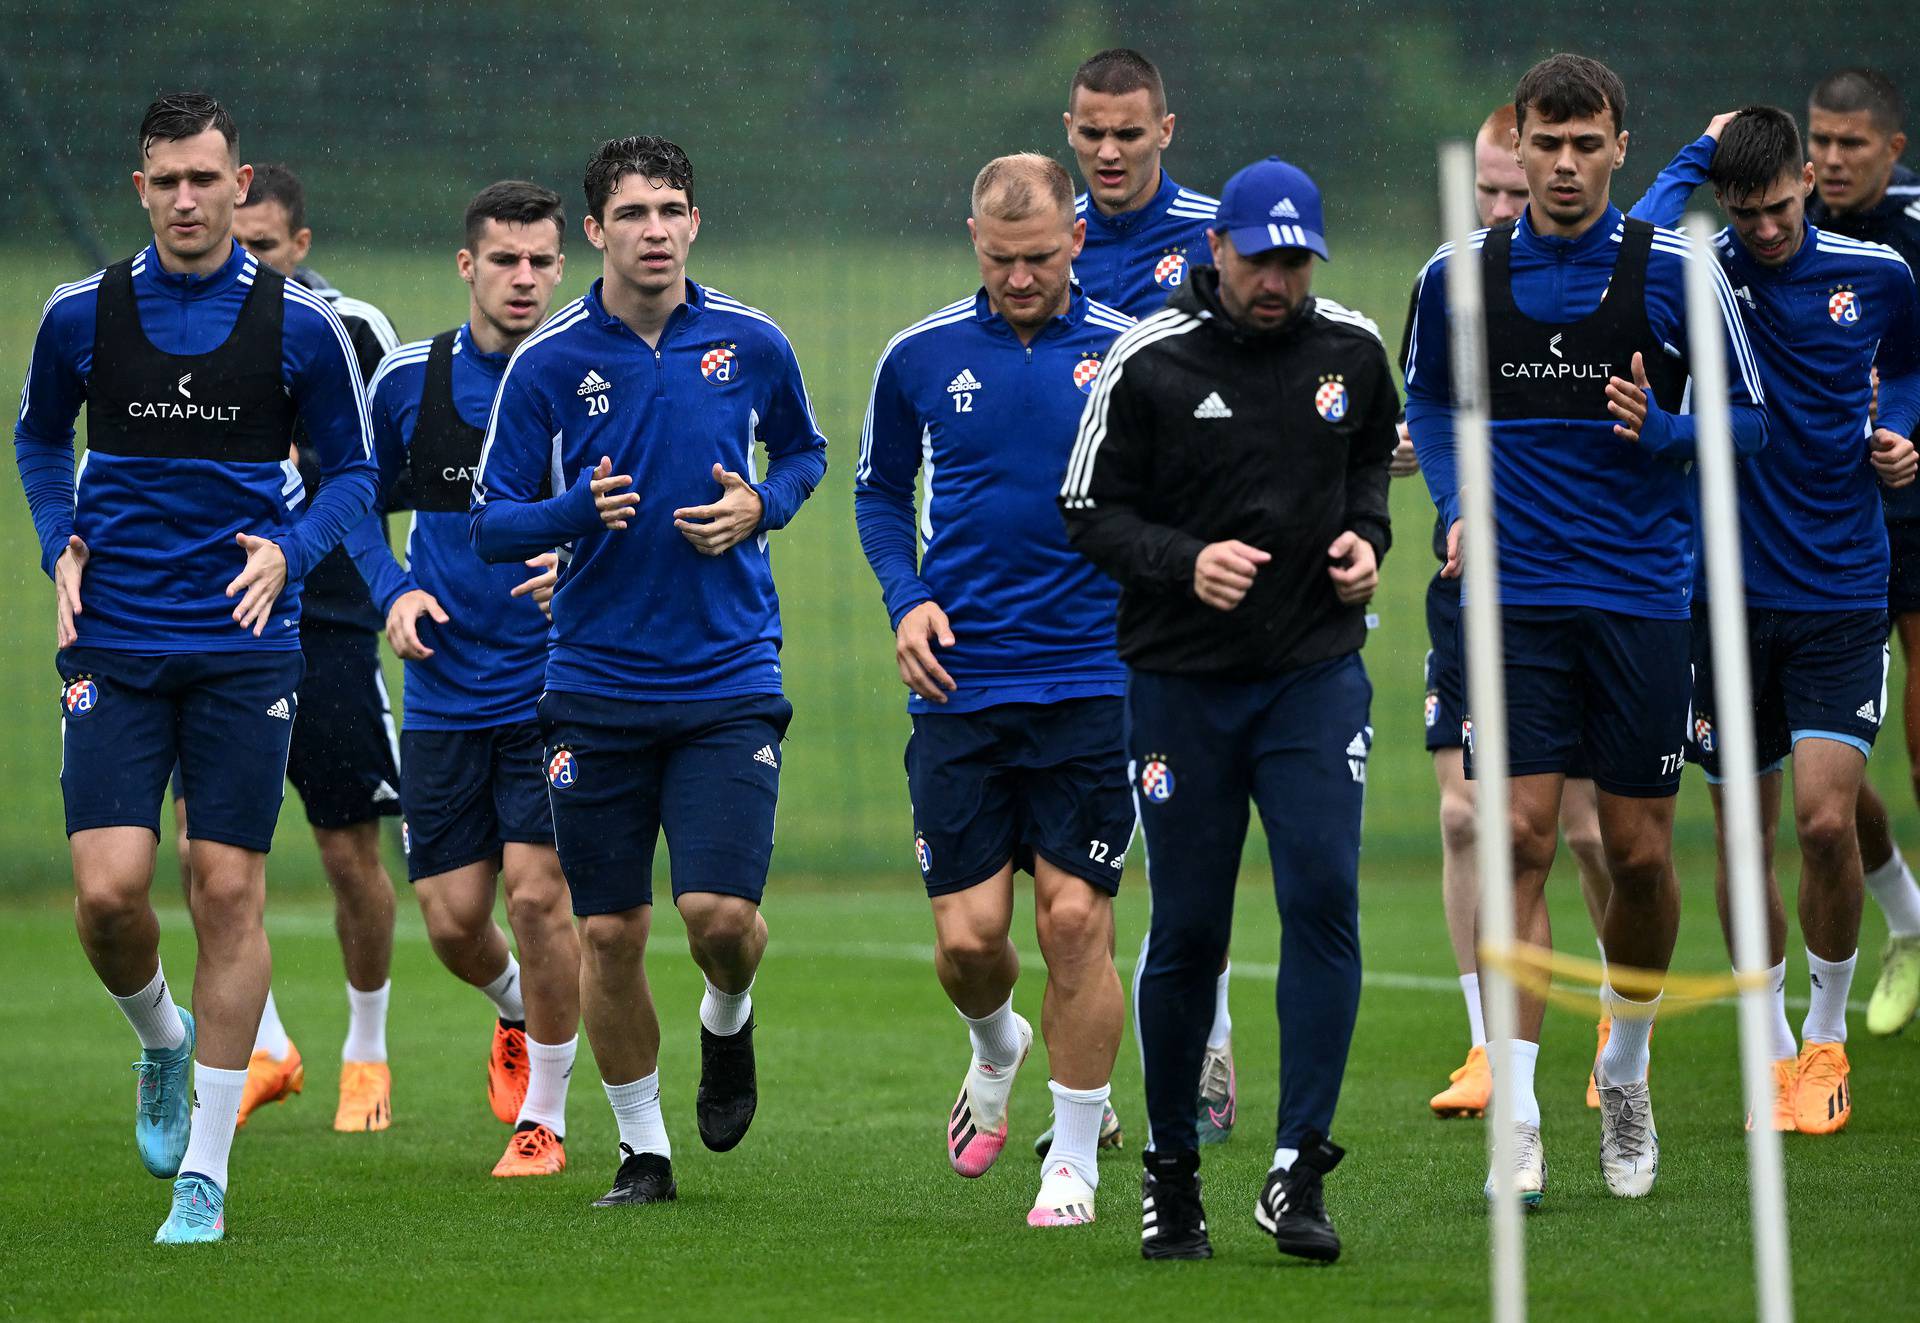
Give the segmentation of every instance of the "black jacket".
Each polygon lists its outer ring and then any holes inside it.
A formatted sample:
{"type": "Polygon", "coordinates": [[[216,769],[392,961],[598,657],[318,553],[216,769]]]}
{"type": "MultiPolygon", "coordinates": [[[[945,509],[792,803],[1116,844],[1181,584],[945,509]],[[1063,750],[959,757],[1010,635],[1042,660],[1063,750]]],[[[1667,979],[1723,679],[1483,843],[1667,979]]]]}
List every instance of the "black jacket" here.
{"type": "Polygon", "coordinates": [[[1357,650],[1366,639],[1365,607],[1340,604],[1328,573],[1327,548],[1344,529],[1361,534],[1383,560],[1390,543],[1388,488],[1399,403],[1384,347],[1370,321],[1334,303],[1313,299],[1279,331],[1242,332],[1219,303],[1217,270],[1199,266],[1163,310],[1124,334],[1110,351],[1083,418],[1059,502],[1074,546],[1120,584],[1119,651],[1129,665],[1144,670],[1250,678],[1286,671],[1357,650]],[[1245,599],[1229,613],[1205,605],[1193,594],[1193,567],[1203,545],[1234,538],[1271,553],[1245,599]]]}

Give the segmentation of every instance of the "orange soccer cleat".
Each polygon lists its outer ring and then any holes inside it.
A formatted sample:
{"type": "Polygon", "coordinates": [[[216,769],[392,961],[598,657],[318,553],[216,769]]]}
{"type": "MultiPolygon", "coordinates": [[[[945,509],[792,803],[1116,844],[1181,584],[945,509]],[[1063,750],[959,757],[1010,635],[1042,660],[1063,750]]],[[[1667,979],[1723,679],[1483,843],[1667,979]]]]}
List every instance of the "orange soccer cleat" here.
{"type": "Polygon", "coordinates": [[[504,1178],[555,1175],[565,1169],[566,1157],[562,1139],[543,1123],[516,1130],[511,1138],[504,1154],[491,1172],[494,1177],[504,1178]]]}
{"type": "Polygon", "coordinates": [[[1490,1103],[1492,1082],[1489,1058],[1484,1044],[1472,1047],[1463,1065],[1451,1073],[1449,1087],[1433,1097],[1429,1105],[1434,1114],[1441,1118],[1482,1116],[1490,1103]]]}
{"type": "Polygon", "coordinates": [[[277,1061],[263,1049],[256,1049],[251,1055],[236,1124],[243,1127],[252,1112],[258,1107],[282,1101],[302,1091],[304,1082],[304,1066],[297,1048],[289,1039],[287,1057],[277,1061]]]}
{"type": "Polygon", "coordinates": [[[1851,1113],[1850,1068],[1844,1045],[1836,1042],[1809,1042],[1802,1045],[1797,1064],[1798,1068],[1793,1107],[1796,1128],[1802,1134],[1835,1134],[1847,1125],[1851,1113]]]}
{"type": "MultiPolygon", "coordinates": [[[[1798,1058],[1785,1058],[1772,1061],[1773,1098],[1771,1116],[1771,1128],[1777,1132],[1792,1133],[1798,1129],[1795,1112],[1795,1096],[1798,1073],[1798,1058]]],[[[1750,1112],[1746,1119],[1746,1130],[1753,1129],[1753,1118],[1750,1112]]]]}
{"type": "Polygon", "coordinates": [[[500,1122],[511,1125],[516,1122],[527,1093],[529,1070],[524,1026],[496,1020],[488,1061],[488,1097],[493,1113],[500,1122]]]}
{"type": "Polygon", "coordinates": [[[1599,1060],[1609,1040],[1611,1027],[1611,1019],[1603,1017],[1596,1026],[1597,1042],[1593,1068],[1590,1072],[1586,1088],[1585,1101],[1588,1109],[1599,1110],[1600,1104],[1597,1087],[1597,1068],[1599,1060]]]}
{"type": "Polygon", "coordinates": [[[380,1131],[388,1128],[391,1122],[390,1100],[391,1082],[389,1067],[386,1062],[362,1062],[344,1061],[342,1065],[339,1102],[333,1124],[334,1130],[342,1132],[380,1131]]]}

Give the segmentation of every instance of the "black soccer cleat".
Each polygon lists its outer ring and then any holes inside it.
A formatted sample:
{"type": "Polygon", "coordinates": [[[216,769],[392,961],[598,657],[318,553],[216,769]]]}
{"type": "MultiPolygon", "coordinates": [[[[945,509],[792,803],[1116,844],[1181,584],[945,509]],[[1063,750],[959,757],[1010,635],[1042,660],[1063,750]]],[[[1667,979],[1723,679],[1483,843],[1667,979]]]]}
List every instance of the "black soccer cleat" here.
{"type": "Polygon", "coordinates": [[[636,1153],[624,1143],[619,1146],[624,1156],[611,1189],[591,1206],[598,1208],[613,1207],[632,1204],[647,1204],[674,1201],[677,1197],[677,1186],[673,1178],[670,1159],[652,1152],[636,1153]]]}
{"type": "Polygon", "coordinates": [[[1254,1217],[1261,1230],[1272,1236],[1281,1253],[1321,1262],[1334,1262],[1341,1253],[1341,1242],[1324,1206],[1323,1177],[1340,1163],[1345,1150],[1316,1134],[1307,1141],[1289,1170],[1272,1170],[1254,1208],[1254,1217]]]}
{"type": "Polygon", "coordinates": [[[1150,1150],[1143,1154],[1142,1202],[1143,1210],[1141,1257],[1152,1260],[1163,1259],[1203,1260],[1212,1258],[1212,1249],[1207,1233],[1198,1174],[1199,1156],[1197,1150],[1164,1153],[1150,1150]]]}
{"type": "Polygon", "coordinates": [[[720,1036],[700,1028],[702,1069],[696,1097],[697,1126],[702,1143],[715,1153],[732,1150],[746,1135],[757,1109],[757,1081],[753,1041],[754,1021],[750,1016],[746,1024],[734,1035],[720,1036]]]}

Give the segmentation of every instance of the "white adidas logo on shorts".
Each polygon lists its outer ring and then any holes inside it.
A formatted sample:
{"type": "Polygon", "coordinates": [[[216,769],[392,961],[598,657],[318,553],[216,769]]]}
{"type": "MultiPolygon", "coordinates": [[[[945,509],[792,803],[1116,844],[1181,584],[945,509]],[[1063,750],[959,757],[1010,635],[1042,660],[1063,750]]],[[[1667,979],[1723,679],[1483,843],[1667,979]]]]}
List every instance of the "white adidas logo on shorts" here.
{"type": "Polygon", "coordinates": [[[292,720],[292,714],[290,706],[286,698],[276,700],[267,710],[267,715],[283,720],[292,720]]]}
{"type": "Polygon", "coordinates": [[[777,769],[778,765],[777,759],[771,745],[763,745],[754,756],[755,761],[777,769]]]}
{"type": "Polygon", "coordinates": [[[1219,393],[1215,391],[1210,393],[1193,411],[1193,416],[1197,419],[1222,419],[1233,417],[1232,411],[1226,404],[1219,393]]]}

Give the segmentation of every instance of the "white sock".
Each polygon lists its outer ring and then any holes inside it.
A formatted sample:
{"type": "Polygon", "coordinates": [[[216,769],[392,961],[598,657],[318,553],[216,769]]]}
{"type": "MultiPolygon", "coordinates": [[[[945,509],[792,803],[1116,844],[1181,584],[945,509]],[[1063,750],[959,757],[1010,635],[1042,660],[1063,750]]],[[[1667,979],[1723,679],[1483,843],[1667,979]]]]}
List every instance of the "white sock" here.
{"type": "Polygon", "coordinates": [[[1803,1041],[1843,1043],[1847,1040],[1846,1005],[1857,958],[1857,951],[1843,962],[1833,962],[1822,959],[1809,950],[1807,954],[1811,984],[1809,1010],[1802,1026],[1803,1041]]]}
{"type": "Polygon", "coordinates": [[[1459,982],[1468,1012],[1472,1047],[1485,1047],[1486,1035],[1478,971],[1459,976],[1459,982]]]}
{"type": "Polygon", "coordinates": [[[1609,985],[1605,989],[1605,998],[1611,1010],[1611,1030],[1606,1046],[1600,1055],[1597,1084],[1624,1084],[1647,1079],[1649,1063],[1648,1039],[1660,1000],[1658,995],[1648,1001],[1637,1001],[1625,998],[1609,985]]]}
{"type": "Polygon", "coordinates": [[[1275,1150],[1270,1170],[1289,1171],[1298,1156],[1298,1149],[1281,1147],[1275,1150]]]}
{"type": "Polygon", "coordinates": [[[1216,996],[1214,1016],[1207,1040],[1207,1048],[1216,1051],[1226,1046],[1230,1040],[1232,1031],[1232,1020],[1229,1005],[1229,989],[1231,968],[1230,963],[1219,971],[1216,982],[1216,996]]]}
{"type": "Polygon", "coordinates": [[[155,976],[143,989],[128,997],[113,996],[114,1000],[134,1030],[143,1049],[158,1051],[167,1051],[179,1048],[185,1040],[185,1027],[164,975],[164,971],[157,962],[155,976]]]}
{"type": "Polygon", "coordinates": [[[481,988],[483,992],[495,1006],[499,1018],[510,1023],[524,1023],[525,1013],[520,984],[520,968],[513,954],[509,951],[505,970],[495,979],[481,988]]]}
{"type": "Polygon", "coordinates": [[[360,991],[348,984],[347,993],[350,1010],[349,1028],[342,1054],[344,1061],[365,1062],[383,1062],[387,1060],[385,1034],[391,984],[390,980],[374,991],[360,991]]]}
{"type": "Polygon", "coordinates": [[[254,1051],[265,1051],[274,1061],[285,1061],[291,1048],[290,1040],[278,1013],[271,987],[268,992],[254,1044],[254,1051]]]}
{"type": "Polygon", "coordinates": [[[1865,885],[1886,917],[1890,936],[1899,937],[1920,936],[1920,890],[1902,854],[1896,849],[1892,858],[1878,868],[1864,875],[1865,885]]]}
{"type": "Polygon", "coordinates": [[[751,980],[748,988],[736,993],[725,993],[707,979],[699,1011],[700,1021],[709,1033],[718,1036],[732,1036],[744,1027],[752,1013],[751,980]]]}
{"type": "Polygon", "coordinates": [[[1019,1034],[1010,996],[1006,1003],[986,1017],[975,1019],[960,1013],[968,1027],[974,1055],[980,1060],[1003,1070],[1017,1064],[1020,1054],[1019,1034]]]}
{"type": "Polygon", "coordinates": [[[1767,970],[1770,1005],[1770,1056],[1774,1061],[1797,1057],[1798,1048],[1787,1015],[1785,988],[1786,976],[1786,964],[1784,960],[1767,970]]]}
{"type": "Polygon", "coordinates": [[[236,1128],[238,1112],[248,1073],[247,1069],[218,1069],[196,1062],[194,1070],[194,1104],[188,1145],[180,1167],[181,1174],[198,1174],[210,1180],[224,1192],[228,1189],[228,1159],[236,1128]]]}
{"type": "Polygon", "coordinates": [[[670,1159],[671,1149],[660,1106],[659,1075],[657,1071],[625,1085],[604,1084],[605,1090],[617,1122],[620,1144],[631,1153],[654,1153],[670,1159]]]}
{"type": "Polygon", "coordinates": [[[551,1045],[538,1042],[529,1035],[526,1041],[529,1064],[528,1090],[516,1124],[543,1124],[564,1140],[568,1091],[578,1044],[578,1034],[564,1043],[551,1045]]]}
{"type": "MultiPolygon", "coordinates": [[[[1535,1074],[1540,1045],[1526,1040],[1510,1040],[1510,1060],[1515,1082],[1516,1122],[1530,1124],[1538,1127],[1541,1123],[1541,1111],[1535,1092],[1535,1074]]],[[[1496,1078],[1495,1087],[1500,1087],[1496,1078]]]]}
{"type": "Polygon", "coordinates": [[[1108,1083],[1095,1089],[1073,1090],[1049,1079],[1049,1088],[1053,1096],[1054,1136],[1045,1161],[1048,1173],[1063,1163],[1091,1188],[1098,1187],[1097,1150],[1098,1138],[1104,1111],[1110,1096],[1111,1087],[1108,1083]]]}

